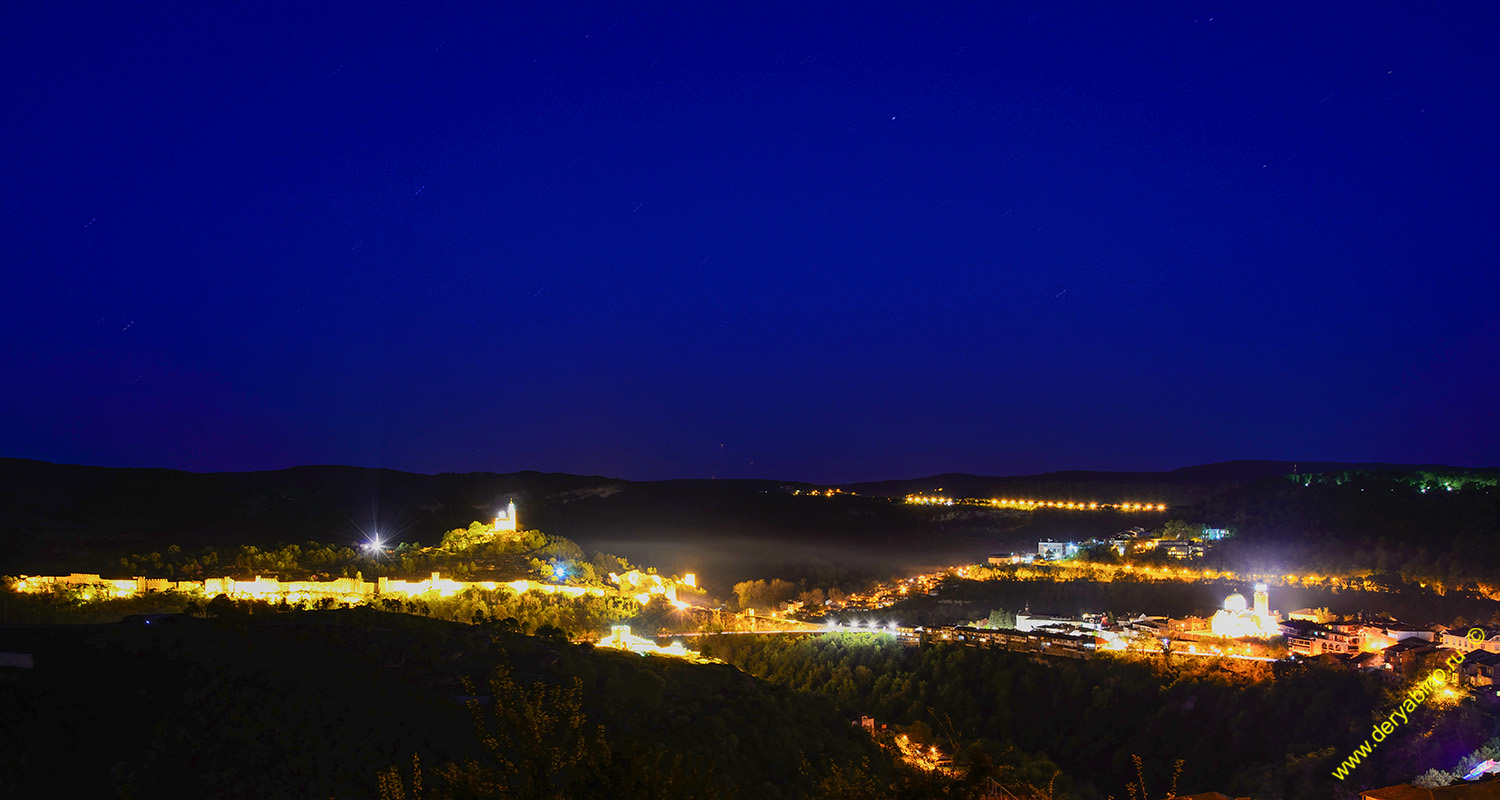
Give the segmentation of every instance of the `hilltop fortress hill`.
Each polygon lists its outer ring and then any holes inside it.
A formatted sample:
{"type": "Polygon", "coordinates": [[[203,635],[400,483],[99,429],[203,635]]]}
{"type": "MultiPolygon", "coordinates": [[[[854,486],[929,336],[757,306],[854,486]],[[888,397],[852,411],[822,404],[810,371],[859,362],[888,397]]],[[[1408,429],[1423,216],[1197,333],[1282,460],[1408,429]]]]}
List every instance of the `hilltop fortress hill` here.
{"type": "MultiPolygon", "coordinates": [[[[658,596],[676,603],[678,586],[696,587],[695,575],[689,572],[679,582],[634,569],[623,574],[608,573],[610,587],[565,585],[523,578],[510,581],[460,581],[442,577],[439,572],[432,572],[428,579],[410,580],[381,577],[372,582],[357,578],[337,578],[321,581],[286,581],[258,575],[249,581],[222,576],[197,580],[176,580],[138,576],[124,579],[107,579],[98,574],[74,573],[64,576],[19,576],[13,589],[22,593],[42,593],[67,588],[79,589],[95,597],[127,598],[151,592],[176,592],[210,599],[221,594],[234,599],[252,599],[290,603],[328,598],[341,602],[360,603],[382,598],[451,597],[472,589],[491,591],[505,589],[518,594],[536,592],[569,596],[626,597],[645,605],[658,596]]],[[[491,531],[496,537],[519,532],[516,507],[513,501],[497,517],[491,531]]]]}

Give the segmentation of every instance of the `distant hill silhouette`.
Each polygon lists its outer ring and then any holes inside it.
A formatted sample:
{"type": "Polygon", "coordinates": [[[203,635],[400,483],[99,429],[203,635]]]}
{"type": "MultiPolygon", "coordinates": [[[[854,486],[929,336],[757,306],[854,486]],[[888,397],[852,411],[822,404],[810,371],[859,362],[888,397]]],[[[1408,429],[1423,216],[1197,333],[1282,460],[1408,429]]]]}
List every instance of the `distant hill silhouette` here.
{"type": "Polygon", "coordinates": [[[943,494],[954,497],[986,497],[1027,496],[1105,502],[1160,502],[1177,505],[1200,501],[1226,489],[1297,472],[1325,472],[1351,470],[1405,471],[1425,467],[1373,463],[1309,462],[1240,460],[1154,472],[1064,471],[1023,476],[990,477],[958,473],[951,473],[921,478],[847,484],[840,487],[863,494],[898,496],[931,493],[942,487],[943,494]],[[1072,498],[1059,496],[1058,492],[1078,494],[1072,498]]]}
{"type": "MultiPolygon", "coordinates": [[[[1162,472],[1060,472],[1014,478],[955,474],[841,486],[860,496],[811,497],[792,493],[811,484],[763,480],[676,480],[639,482],[606,477],[534,472],[422,474],[345,466],[308,466],[261,472],[194,473],[174,470],[90,467],[0,458],[0,573],[107,569],[119,552],[148,552],[174,543],[184,547],[314,541],[354,544],[377,528],[386,539],[436,544],[443,531],[488,519],[511,498],[519,505],[521,525],[574,539],[587,550],[604,550],[672,572],[696,572],[711,589],[725,590],[735,581],[754,577],[894,571],[983,559],[989,552],[1033,551],[1039,538],[1080,539],[1215,509],[1229,513],[1239,490],[1292,473],[1294,462],[1235,461],[1162,472]],[[1101,502],[1160,502],[1179,507],[1162,514],[1043,511],[1031,513],[959,506],[914,506],[886,499],[941,488],[950,496],[1011,496],[1101,502]]],[[[1411,470],[1416,467],[1302,461],[1294,466],[1304,472],[1361,469],[1411,470]]]]}

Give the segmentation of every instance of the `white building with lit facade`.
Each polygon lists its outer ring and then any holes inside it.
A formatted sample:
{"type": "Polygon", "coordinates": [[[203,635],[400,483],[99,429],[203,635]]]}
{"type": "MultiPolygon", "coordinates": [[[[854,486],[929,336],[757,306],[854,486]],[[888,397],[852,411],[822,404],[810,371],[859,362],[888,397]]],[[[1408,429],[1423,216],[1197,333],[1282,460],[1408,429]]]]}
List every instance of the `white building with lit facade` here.
{"type": "Polygon", "coordinates": [[[1256,637],[1267,638],[1279,636],[1280,632],[1277,618],[1270,611],[1266,584],[1255,584],[1253,609],[1248,607],[1243,595],[1234,593],[1226,597],[1222,609],[1215,613],[1210,622],[1210,629],[1213,635],[1228,638],[1256,637]]]}
{"type": "Polygon", "coordinates": [[[1046,540],[1038,542],[1038,558],[1042,560],[1057,560],[1072,556],[1077,553],[1079,547],[1075,544],[1046,540]]]}
{"type": "Polygon", "coordinates": [[[515,532],[519,530],[518,525],[516,504],[511,500],[506,509],[497,514],[492,530],[495,532],[515,532]]]}

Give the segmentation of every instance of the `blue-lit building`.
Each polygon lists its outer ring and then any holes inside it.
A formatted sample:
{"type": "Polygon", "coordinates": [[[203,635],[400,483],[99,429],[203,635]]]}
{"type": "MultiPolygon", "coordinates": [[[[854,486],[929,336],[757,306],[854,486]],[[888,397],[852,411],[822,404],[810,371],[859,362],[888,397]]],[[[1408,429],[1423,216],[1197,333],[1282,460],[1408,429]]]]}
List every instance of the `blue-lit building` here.
{"type": "Polygon", "coordinates": [[[1074,555],[1078,552],[1078,545],[1071,543],[1065,543],[1047,540],[1038,542],[1038,559],[1043,560],[1055,560],[1074,555]]]}

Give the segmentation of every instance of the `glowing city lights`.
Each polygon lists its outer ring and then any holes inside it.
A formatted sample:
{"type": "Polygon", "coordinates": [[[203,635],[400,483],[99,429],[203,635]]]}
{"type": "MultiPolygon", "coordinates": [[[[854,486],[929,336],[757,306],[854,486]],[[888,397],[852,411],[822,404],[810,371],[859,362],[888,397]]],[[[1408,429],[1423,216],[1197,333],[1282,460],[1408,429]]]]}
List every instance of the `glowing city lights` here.
{"type": "Polygon", "coordinates": [[[999,508],[1033,511],[1040,509],[1082,510],[1091,511],[1110,510],[1124,512],[1163,512],[1168,509],[1165,503],[1151,503],[1129,502],[1112,503],[1092,501],[994,498],[985,499],[971,498],[954,498],[945,496],[925,494],[912,494],[903,497],[905,503],[917,505],[951,506],[956,504],[985,506],[999,508]]]}
{"type": "Polygon", "coordinates": [[[645,656],[667,656],[699,661],[703,660],[699,652],[686,649],[681,641],[674,641],[665,646],[658,645],[655,641],[632,634],[629,625],[620,624],[612,627],[610,635],[600,640],[598,646],[607,648],[623,650],[645,656]]]}

